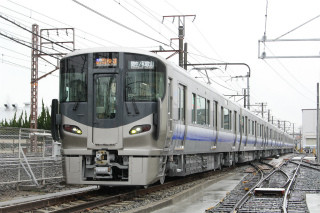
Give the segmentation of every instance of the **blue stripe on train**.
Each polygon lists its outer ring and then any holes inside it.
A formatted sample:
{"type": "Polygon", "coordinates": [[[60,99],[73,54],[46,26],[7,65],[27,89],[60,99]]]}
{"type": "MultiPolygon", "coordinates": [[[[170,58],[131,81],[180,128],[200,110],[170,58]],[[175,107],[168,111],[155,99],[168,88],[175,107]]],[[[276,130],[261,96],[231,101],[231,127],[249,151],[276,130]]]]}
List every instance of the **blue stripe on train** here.
{"type": "MultiPolygon", "coordinates": [[[[197,141],[210,142],[214,142],[216,138],[216,132],[212,130],[199,127],[189,126],[188,127],[188,131],[185,140],[197,141]]],[[[172,140],[184,140],[184,137],[185,125],[176,125],[172,138],[172,140]]],[[[234,143],[234,135],[231,133],[220,132],[219,135],[218,139],[218,143],[234,143]]],[[[246,144],[252,144],[261,145],[265,143],[264,141],[258,139],[257,142],[255,139],[251,139],[249,138],[246,144]]],[[[267,146],[279,146],[282,144],[269,141],[267,146]]],[[[243,135],[242,140],[243,144],[245,144],[246,142],[246,137],[244,136],[243,135]]],[[[240,144],[240,138],[238,137],[236,142],[240,144]]],[[[293,145],[289,144],[285,143],[284,146],[291,146],[293,145]]]]}

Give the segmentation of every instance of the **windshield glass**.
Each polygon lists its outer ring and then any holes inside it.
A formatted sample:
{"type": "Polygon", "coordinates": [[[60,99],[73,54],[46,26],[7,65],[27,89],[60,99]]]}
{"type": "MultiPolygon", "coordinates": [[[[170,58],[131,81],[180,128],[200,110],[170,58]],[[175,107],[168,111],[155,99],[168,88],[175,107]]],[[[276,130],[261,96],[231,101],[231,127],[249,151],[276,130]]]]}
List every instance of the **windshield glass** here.
{"type": "Polygon", "coordinates": [[[159,98],[163,99],[165,91],[165,67],[163,63],[157,59],[152,57],[148,56],[133,54],[126,54],[125,59],[126,64],[125,67],[127,69],[126,76],[126,84],[125,89],[126,93],[126,101],[155,101],[159,98]]]}
{"type": "Polygon", "coordinates": [[[60,102],[87,102],[87,80],[88,66],[87,55],[80,55],[61,60],[60,66],[60,102]]]}
{"type": "Polygon", "coordinates": [[[99,119],[111,119],[115,118],[116,114],[116,77],[114,76],[100,76],[95,78],[95,87],[96,87],[95,91],[96,97],[95,96],[96,110],[96,117],[99,119]]]}

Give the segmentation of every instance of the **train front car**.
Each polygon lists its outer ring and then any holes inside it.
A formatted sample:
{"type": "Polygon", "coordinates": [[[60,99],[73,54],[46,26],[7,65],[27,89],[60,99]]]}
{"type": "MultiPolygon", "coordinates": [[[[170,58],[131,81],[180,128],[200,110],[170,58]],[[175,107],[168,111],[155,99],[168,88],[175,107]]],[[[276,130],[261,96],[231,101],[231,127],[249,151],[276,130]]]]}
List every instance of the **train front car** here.
{"type": "Polygon", "coordinates": [[[60,61],[60,89],[59,102],[53,99],[52,110],[53,123],[52,130],[55,139],[61,138],[65,160],[66,182],[70,184],[123,185],[147,185],[158,181],[161,176],[161,156],[166,135],[166,122],[161,120],[167,113],[166,108],[161,106],[166,99],[166,66],[159,57],[152,53],[118,48],[110,49],[103,48],[94,50],[82,51],[77,51],[68,55],[60,61]]]}

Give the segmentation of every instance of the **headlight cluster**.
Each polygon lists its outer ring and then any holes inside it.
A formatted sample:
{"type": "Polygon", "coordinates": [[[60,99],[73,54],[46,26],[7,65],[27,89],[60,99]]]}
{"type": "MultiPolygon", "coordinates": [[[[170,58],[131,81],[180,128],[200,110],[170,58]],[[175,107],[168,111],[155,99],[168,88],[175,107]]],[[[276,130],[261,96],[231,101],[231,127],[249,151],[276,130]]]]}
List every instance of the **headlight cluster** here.
{"type": "Polygon", "coordinates": [[[132,128],[131,129],[129,132],[130,136],[131,135],[139,134],[140,133],[149,131],[151,129],[151,125],[137,125],[139,126],[135,126],[132,128]]]}
{"type": "Polygon", "coordinates": [[[82,134],[82,130],[78,127],[73,125],[63,125],[63,129],[68,132],[69,132],[80,135],[82,134]]]}

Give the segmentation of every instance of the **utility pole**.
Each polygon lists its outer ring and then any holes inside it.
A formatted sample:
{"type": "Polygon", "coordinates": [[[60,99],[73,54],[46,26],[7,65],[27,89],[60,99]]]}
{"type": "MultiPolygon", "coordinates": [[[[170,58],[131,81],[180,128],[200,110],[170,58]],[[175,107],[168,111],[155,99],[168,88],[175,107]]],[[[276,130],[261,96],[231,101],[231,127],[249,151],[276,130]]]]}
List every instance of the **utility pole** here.
{"type": "Polygon", "coordinates": [[[178,30],[179,46],[179,65],[180,67],[184,67],[183,64],[184,64],[183,61],[183,51],[184,53],[183,47],[183,43],[185,34],[184,19],[183,20],[183,25],[180,25],[180,17],[179,15],[179,19],[178,24],[179,22],[178,30]]]}
{"type": "MultiPolygon", "coordinates": [[[[246,93],[246,89],[244,89],[244,108],[247,108],[246,102],[247,104],[246,100],[247,94],[246,93]]],[[[248,109],[249,109],[249,108],[248,107],[248,109]]]]}
{"type": "MultiPolygon", "coordinates": [[[[31,71],[31,112],[30,116],[31,116],[30,129],[38,129],[37,123],[38,119],[38,81],[59,69],[59,58],[71,51],[75,51],[75,37],[74,28],[63,28],[45,29],[41,29],[39,34],[39,26],[36,24],[32,24],[32,34],[31,71]],[[49,32],[54,31],[58,37],[59,35],[59,30],[64,32],[68,35],[68,31],[72,30],[72,39],[68,40],[64,39],[63,41],[54,41],[47,39],[43,36],[43,32],[46,32],[49,38],[49,32]],[[55,66],[54,70],[38,78],[38,63],[39,57],[54,66],[55,66]],[[50,53],[46,53],[42,50],[47,44],[52,48],[54,44],[61,49],[64,49],[64,52],[57,51],[50,53]],[[49,56],[57,59],[57,64],[54,64],[47,60],[42,57],[49,56]],[[62,45],[69,44],[73,45],[71,49],[62,45]],[[40,42],[38,41],[40,37],[40,42]]],[[[36,151],[37,145],[37,136],[31,134],[31,150],[32,152],[36,151]]]]}
{"type": "Polygon", "coordinates": [[[179,66],[185,68],[186,70],[186,66],[183,64],[187,64],[187,61],[185,60],[183,60],[184,54],[184,48],[183,50],[185,31],[185,18],[188,17],[194,17],[193,20],[194,21],[196,17],[196,15],[172,15],[170,16],[163,16],[163,22],[165,18],[173,18],[173,23],[176,17],[177,19],[178,17],[178,31],[179,49],[179,66]]]}
{"type": "MultiPolygon", "coordinates": [[[[73,37],[72,41],[63,41],[51,40],[42,36],[42,29],[39,35],[39,27],[37,24],[33,24],[31,30],[17,23],[16,21],[0,15],[0,18],[28,32],[32,34],[31,42],[31,46],[23,42],[16,38],[7,35],[0,32],[0,36],[3,36],[21,45],[31,48],[31,93],[30,116],[30,129],[37,129],[38,127],[37,123],[38,113],[38,81],[43,78],[60,68],[58,64],[54,64],[47,60],[41,56],[49,56],[56,59],[58,63],[61,57],[66,54],[61,52],[60,49],[71,51],[75,50],[74,42],[75,38],[74,29],[72,28],[57,28],[53,29],[59,37],[59,33],[58,31],[62,29],[68,36],[68,30],[71,29],[73,30],[73,37]],[[39,57],[55,67],[54,70],[40,77],[38,75],[38,65],[39,57]],[[49,46],[53,52],[49,53],[41,49],[44,44],[49,45],[49,46]],[[67,43],[73,43],[73,48],[71,49],[64,46],[67,43]],[[59,49],[55,49],[54,47],[58,47],[59,49]]],[[[35,151],[37,144],[37,140],[36,136],[31,136],[31,151],[35,151]]],[[[49,32],[47,32],[47,37],[49,37],[49,32]]]]}
{"type": "Polygon", "coordinates": [[[260,103],[255,103],[258,105],[262,104],[261,105],[261,113],[263,119],[264,117],[264,108],[267,104],[262,102],[260,103]]]}
{"type": "Polygon", "coordinates": [[[187,58],[188,52],[187,53],[188,49],[188,43],[184,43],[184,69],[187,70],[187,64],[186,66],[187,62],[187,58]]]}
{"type": "Polygon", "coordinates": [[[33,24],[32,27],[32,39],[31,60],[31,117],[30,128],[33,129],[37,129],[37,119],[38,93],[38,80],[37,82],[38,76],[38,61],[39,39],[39,27],[37,24],[33,24]]]}
{"type": "MultiPolygon", "coordinates": [[[[39,27],[37,24],[33,24],[32,27],[32,39],[31,60],[31,107],[30,118],[31,116],[30,123],[30,129],[37,129],[38,104],[38,68],[39,38],[39,27]]],[[[35,152],[36,151],[37,143],[37,136],[33,134],[32,133],[30,138],[31,148],[31,152],[35,152]]]]}
{"type": "MultiPolygon", "coordinates": [[[[264,118],[264,112],[265,114],[264,109],[267,105],[267,103],[261,102],[262,103],[257,103],[254,105],[250,105],[252,106],[256,106],[261,107],[261,110],[259,111],[254,111],[260,113],[261,113],[262,118],[264,118]]],[[[268,123],[269,121],[269,114],[268,116],[268,123]]]]}

